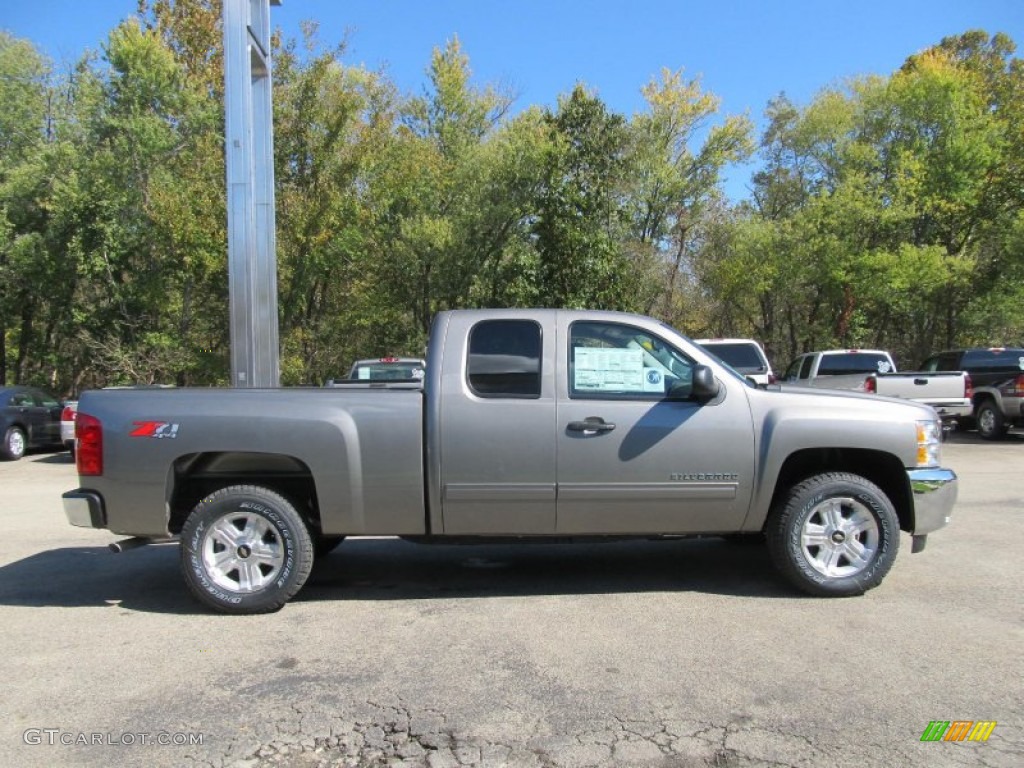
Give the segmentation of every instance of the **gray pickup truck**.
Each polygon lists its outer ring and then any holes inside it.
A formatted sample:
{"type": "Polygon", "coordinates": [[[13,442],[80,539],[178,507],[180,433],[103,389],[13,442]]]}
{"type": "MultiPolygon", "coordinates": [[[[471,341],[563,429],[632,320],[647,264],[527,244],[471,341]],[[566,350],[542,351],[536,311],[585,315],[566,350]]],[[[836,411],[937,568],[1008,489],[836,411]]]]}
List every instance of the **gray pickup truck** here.
{"type": "Polygon", "coordinates": [[[303,587],[317,554],[329,551],[346,536],[396,535],[422,542],[748,534],[764,537],[775,565],[794,586],[814,595],[854,596],[879,584],[895,560],[901,529],[913,535],[913,551],[921,551],[928,534],[948,523],[957,493],[956,475],[940,466],[940,423],[931,407],[853,393],[760,390],[683,335],[650,318],[616,313],[552,310],[471,310],[440,313],[433,324],[425,381],[355,389],[92,391],[82,394],[77,422],[79,489],[63,494],[70,523],[133,536],[119,548],[176,536],[186,583],[201,602],[227,613],[256,613],[277,610],[303,587]]]}

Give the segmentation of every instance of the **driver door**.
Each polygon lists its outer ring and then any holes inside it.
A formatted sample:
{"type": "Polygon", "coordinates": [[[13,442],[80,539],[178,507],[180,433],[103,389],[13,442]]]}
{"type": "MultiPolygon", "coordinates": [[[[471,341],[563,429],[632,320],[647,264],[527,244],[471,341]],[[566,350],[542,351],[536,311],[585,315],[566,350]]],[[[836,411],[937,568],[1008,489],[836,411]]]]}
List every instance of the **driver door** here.
{"type": "Polygon", "coordinates": [[[565,376],[559,379],[557,406],[557,532],[568,534],[639,534],[737,531],[747,513],[753,484],[754,444],[752,421],[744,386],[738,381],[721,382],[720,395],[710,402],[700,402],[691,396],[694,361],[651,332],[625,323],[576,319],[563,312],[558,337],[567,340],[565,376]]]}

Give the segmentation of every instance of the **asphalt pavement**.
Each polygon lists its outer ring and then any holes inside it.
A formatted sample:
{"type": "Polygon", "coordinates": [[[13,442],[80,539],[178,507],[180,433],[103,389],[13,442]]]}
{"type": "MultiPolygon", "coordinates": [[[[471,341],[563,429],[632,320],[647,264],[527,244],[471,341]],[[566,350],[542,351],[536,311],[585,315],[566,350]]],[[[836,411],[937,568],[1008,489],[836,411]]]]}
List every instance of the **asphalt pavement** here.
{"type": "Polygon", "coordinates": [[[884,584],[860,598],[818,599],[795,593],[773,570],[764,548],[716,539],[513,546],[424,546],[391,539],[351,539],[317,564],[303,592],[276,615],[230,617],[213,614],[190,598],[179,573],[177,545],[158,545],[112,555],[110,533],[73,528],[64,519],[60,495],[78,483],[68,454],[33,454],[18,462],[0,463],[0,638],[0,721],[0,766],[54,766],[506,766],[552,768],[579,766],[1024,766],[1024,606],[1019,545],[1024,539],[1024,434],[987,444],[969,432],[947,441],[943,459],[962,479],[953,523],[931,536],[925,552],[911,555],[908,535],[884,584]],[[921,741],[934,721],[996,723],[987,741],[921,741]]]}

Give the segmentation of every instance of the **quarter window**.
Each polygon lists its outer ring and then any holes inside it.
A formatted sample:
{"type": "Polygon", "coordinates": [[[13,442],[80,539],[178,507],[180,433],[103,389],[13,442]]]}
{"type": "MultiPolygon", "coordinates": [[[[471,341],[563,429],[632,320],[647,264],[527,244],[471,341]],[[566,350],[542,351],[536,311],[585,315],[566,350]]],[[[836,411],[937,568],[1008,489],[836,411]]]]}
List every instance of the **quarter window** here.
{"type": "Polygon", "coordinates": [[[521,320],[494,320],[481,322],[474,326],[470,334],[467,376],[470,388],[478,396],[490,398],[539,398],[541,393],[541,328],[536,322],[521,320]]]}

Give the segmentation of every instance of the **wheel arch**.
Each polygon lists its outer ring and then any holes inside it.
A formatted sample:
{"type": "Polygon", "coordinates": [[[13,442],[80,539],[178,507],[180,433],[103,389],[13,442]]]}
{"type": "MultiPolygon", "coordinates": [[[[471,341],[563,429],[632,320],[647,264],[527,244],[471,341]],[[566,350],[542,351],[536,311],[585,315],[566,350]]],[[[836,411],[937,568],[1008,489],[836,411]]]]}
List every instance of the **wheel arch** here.
{"type": "Polygon", "coordinates": [[[972,397],[972,409],[975,416],[979,408],[986,402],[992,402],[998,408],[1002,409],[1001,395],[997,390],[985,388],[976,389],[972,397]]]}
{"type": "Polygon", "coordinates": [[[284,454],[236,451],[195,453],[182,456],[173,462],[168,478],[168,531],[173,534],[180,533],[188,516],[198,503],[212,493],[222,488],[240,485],[258,486],[278,493],[290,502],[303,517],[313,533],[320,530],[320,510],[315,480],[309,467],[297,458],[284,454]]]}
{"type": "Polygon", "coordinates": [[[896,511],[901,530],[914,531],[914,509],[912,492],[906,472],[899,458],[883,451],[845,448],[811,448],[795,451],[786,458],[776,479],[770,506],[765,515],[765,523],[773,509],[780,503],[791,488],[813,476],[828,472],[844,472],[860,476],[878,486],[891,502],[896,511]]]}

